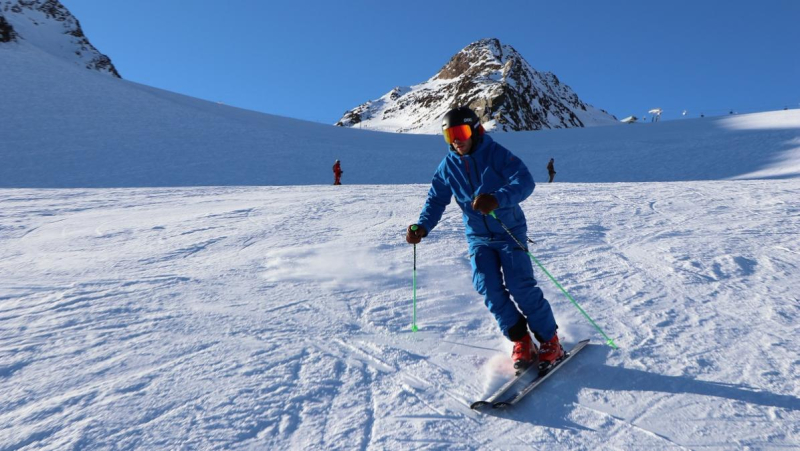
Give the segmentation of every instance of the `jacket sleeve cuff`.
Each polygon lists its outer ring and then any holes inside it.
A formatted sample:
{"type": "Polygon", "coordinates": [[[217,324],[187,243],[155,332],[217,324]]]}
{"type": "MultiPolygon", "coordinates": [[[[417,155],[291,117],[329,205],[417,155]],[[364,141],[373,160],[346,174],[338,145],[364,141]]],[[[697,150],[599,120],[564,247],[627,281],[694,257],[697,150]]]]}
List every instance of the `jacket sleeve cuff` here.
{"type": "Polygon", "coordinates": [[[431,231],[433,227],[428,222],[420,220],[416,223],[425,230],[425,235],[424,233],[423,237],[429,236],[428,235],[431,231]]]}
{"type": "Polygon", "coordinates": [[[508,205],[508,195],[505,191],[501,189],[491,194],[494,196],[498,203],[498,208],[502,208],[508,205]]]}

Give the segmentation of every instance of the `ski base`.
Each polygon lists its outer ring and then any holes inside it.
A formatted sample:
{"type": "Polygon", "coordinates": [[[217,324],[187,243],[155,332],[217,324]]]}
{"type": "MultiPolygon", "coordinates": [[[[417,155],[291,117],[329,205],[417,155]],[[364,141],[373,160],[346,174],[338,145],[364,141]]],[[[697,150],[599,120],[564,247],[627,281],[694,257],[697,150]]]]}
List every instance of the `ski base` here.
{"type": "Polygon", "coordinates": [[[481,400],[471,403],[470,408],[474,410],[479,410],[488,406],[497,409],[507,408],[515,404],[544,381],[586,346],[591,340],[585,339],[576,344],[570,351],[566,352],[563,358],[547,368],[541,370],[535,366],[529,368],[518,376],[512,379],[486,400],[481,400]]]}

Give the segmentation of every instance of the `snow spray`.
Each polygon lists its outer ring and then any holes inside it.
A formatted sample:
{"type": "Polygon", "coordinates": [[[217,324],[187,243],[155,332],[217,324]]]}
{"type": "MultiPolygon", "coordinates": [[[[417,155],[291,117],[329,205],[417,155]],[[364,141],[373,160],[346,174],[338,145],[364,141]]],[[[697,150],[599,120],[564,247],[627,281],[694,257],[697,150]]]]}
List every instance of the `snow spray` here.
{"type": "Polygon", "coordinates": [[[563,287],[544,267],[528,250],[511,232],[502,221],[499,220],[493,211],[488,214],[496,219],[508,234],[527,254],[550,279],[566,296],[598,331],[601,333],[606,340],[606,343],[614,349],[618,349],[617,345],[605,333],[585,311],[563,287]]]}

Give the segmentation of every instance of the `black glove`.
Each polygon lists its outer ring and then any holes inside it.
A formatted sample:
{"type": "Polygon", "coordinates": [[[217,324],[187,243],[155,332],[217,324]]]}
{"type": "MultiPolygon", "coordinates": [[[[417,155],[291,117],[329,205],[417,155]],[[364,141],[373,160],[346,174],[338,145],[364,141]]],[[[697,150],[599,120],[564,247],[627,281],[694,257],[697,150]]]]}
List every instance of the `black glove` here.
{"type": "Polygon", "coordinates": [[[407,243],[411,244],[415,244],[419,243],[423,237],[427,236],[427,232],[424,227],[417,224],[408,225],[406,239],[407,243]]]}
{"type": "Polygon", "coordinates": [[[490,213],[499,207],[499,204],[497,200],[493,195],[489,194],[479,194],[474,200],[472,204],[472,208],[479,211],[485,215],[490,213]]]}

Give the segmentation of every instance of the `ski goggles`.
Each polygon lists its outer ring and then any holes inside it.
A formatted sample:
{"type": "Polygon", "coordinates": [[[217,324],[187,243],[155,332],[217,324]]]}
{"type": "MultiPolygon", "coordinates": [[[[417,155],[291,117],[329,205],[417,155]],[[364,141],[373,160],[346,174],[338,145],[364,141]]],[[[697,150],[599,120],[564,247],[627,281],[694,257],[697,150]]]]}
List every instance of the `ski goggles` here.
{"type": "Polygon", "coordinates": [[[448,144],[452,144],[456,139],[460,141],[467,141],[473,134],[472,126],[465,124],[462,125],[455,126],[443,130],[444,139],[448,144]]]}

